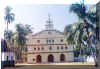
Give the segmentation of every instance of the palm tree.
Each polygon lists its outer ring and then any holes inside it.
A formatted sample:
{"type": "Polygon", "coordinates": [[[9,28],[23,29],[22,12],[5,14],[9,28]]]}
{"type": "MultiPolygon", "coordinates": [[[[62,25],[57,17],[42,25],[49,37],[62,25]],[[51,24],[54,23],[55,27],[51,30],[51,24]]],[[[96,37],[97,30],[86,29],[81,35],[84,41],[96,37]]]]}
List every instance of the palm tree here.
{"type": "MultiPolygon", "coordinates": [[[[81,21],[78,25],[77,23],[76,29],[72,32],[70,32],[70,34],[68,38],[68,40],[72,41],[70,40],[77,42],[73,44],[77,44],[78,42],[78,46],[81,46],[77,48],[79,48],[81,53],[79,54],[83,54],[85,49],[84,50],[83,43],[83,36],[86,34],[88,37],[87,36],[88,39],[87,44],[88,42],[88,46],[90,46],[91,46],[89,41],[90,39],[89,40],[90,36],[89,36],[90,34],[88,33],[93,32],[95,32],[95,28],[93,24],[97,25],[96,24],[96,13],[94,12],[89,13],[91,12],[87,12],[87,9],[83,2],[84,2],[84,1],[80,4],[81,3],[73,4],[72,4],[70,8],[70,12],[72,12],[76,14],[78,17],[80,21],[81,19],[81,21]],[[92,31],[89,31],[90,28],[92,31]],[[92,23],[89,23],[90,22],[92,23]]],[[[86,39],[86,35],[85,37],[86,39]]],[[[90,48],[92,47],[88,47],[90,48]]]]}
{"type": "Polygon", "coordinates": [[[16,32],[14,38],[15,42],[17,46],[18,52],[16,53],[17,55],[17,59],[22,61],[22,52],[24,52],[26,47],[25,48],[26,40],[27,40],[26,37],[29,33],[32,33],[31,26],[27,24],[27,25],[20,24],[16,24],[16,32]]]}
{"type": "Polygon", "coordinates": [[[6,36],[7,41],[8,39],[8,45],[10,49],[10,45],[13,45],[12,39],[14,34],[11,30],[6,31],[4,32],[4,36],[6,36]]]}
{"type": "Polygon", "coordinates": [[[8,31],[8,25],[12,22],[13,22],[15,17],[14,13],[11,12],[12,8],[9,6],[8,5],[5,9],[5,14],[4,18],[7,25],[7,27],[6,31],[8,31]]]}

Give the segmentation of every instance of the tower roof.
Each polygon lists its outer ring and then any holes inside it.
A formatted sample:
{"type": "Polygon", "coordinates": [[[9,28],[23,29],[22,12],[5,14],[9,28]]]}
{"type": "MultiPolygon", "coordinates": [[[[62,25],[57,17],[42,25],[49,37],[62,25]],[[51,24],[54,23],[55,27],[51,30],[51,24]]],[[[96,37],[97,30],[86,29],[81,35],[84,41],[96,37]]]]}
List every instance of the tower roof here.
{"type": "Polygon", "coordinates": [[[46,21],[46,25],[45,26],[46,30],[49,30],[47,31],[52,30],[54,29],[53,22],[51,19],[51,15],[49,13],[48,16],[48,20],[46,21]]]}

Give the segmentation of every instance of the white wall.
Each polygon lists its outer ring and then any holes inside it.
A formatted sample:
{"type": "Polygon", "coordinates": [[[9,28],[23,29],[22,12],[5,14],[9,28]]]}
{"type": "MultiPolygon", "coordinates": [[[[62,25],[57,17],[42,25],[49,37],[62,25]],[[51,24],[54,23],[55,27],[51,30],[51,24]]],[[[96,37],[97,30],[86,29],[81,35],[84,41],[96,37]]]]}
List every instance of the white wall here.
{"type": "Polygon", "coordinates": [[[8,60],[13,60],[11,58],[12,56],[14,61],[15,59],[15,53],[11,52],[2,52],[2,61],[6,61],[7,60],[7,56],[8,56],[8,60]]]}

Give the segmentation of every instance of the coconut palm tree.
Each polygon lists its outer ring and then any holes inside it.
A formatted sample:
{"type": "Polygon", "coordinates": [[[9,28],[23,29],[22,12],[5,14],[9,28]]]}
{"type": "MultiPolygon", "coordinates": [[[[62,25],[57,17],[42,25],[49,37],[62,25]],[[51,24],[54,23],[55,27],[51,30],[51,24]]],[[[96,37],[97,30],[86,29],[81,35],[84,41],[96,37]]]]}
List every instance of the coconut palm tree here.
{"type": "Polygon", "coordinates": [[[8,24],[9,24],[14,21],[15,15],[15,14],[11,12],[12,8],[9,6],[8,5],[5,9],[5,14],[4,18],[7,25],[7,32],[8,30],[8,24]]]}
{"type": "MultiPolygon", "coordinates": [[[[83,36],[86,34],[88,37],[87,36],[88,39],[87,44],[88,42],[88,46],[90,46],[91,46],[89,41],[90,39],[89,40],[90,36],[89,37],[90,34],[89,33],[91,32],[95,32],[95,26],[93,24],[97,25],[96,24],[96,13],[94,12],[89,13],[91,12],[87,12],[87,9],[83,2],[85,1],[81,2],[83,3],[72,4],[70,8],[70,12],[72,12],[76,14],[78,17],[80,21],[81,19],[81,21],[78,25],[77,23],[76,29],[72,32],[70,32],[70,34],[68,38],[68,40],[72,41],[70,42],[75,42],[73,43],[77,45],[78,42],[78,46],[81,46],[77,48],[79,48],[81,53],[79,54],[83,54],[85,49],[84,50],[83,43],[83,36]],[[89,31],[90,28],[92,31],[89,31]]],[[[85,39],[86,37],[86,36],[84,37],[85,39]]],[[[90,48],[92,47],[88,47],[90,48]]]]}
{"type": "Polygon", "coordinates": [[[27,24],[26,25],[20,24],[16,24],[16,32],[14,37],[15,43],[15,44],[17,48],[15,48],[19,51],[15,54],[17,54],[17,59],[21,61],[22,61],[22,52],[24,52],[26,47],[25,48],[26,40],[27,40],[26,37],[29,33],[32,33],[31,26],[27,24]]]}
{"type": "Polygon", "coordinates": [[[7,41],[8,39],[8,45],[10,49],[10,45],[14,44],[13,43],[12,40],[14,33],[10,30],[4,32],[4,36],[6,36],[7,41]]]}

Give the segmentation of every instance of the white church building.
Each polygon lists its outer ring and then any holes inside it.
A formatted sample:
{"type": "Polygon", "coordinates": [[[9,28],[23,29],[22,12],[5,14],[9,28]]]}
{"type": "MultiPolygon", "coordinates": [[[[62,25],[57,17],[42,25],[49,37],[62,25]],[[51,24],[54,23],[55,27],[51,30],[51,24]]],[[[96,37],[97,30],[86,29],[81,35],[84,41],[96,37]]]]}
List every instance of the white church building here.
{"type": "Polygon", "coordinates": [[[66,62],[70,62],[74,61],[73,48],[73,46],[71,45],[67,45],[65,41],[65,37],[63,32],[57,31],[59,30],[54,29],[53,22],[50,17],[50,14],[49,17],[47,21],[46,20],[45,30],[43,30],[39,32],[34,34],[30,34],[27,36],[27,40],[26,44],[27,48],[27,63],[32,63],[30,64],[37,63],[55,63],[66,62]]]}

